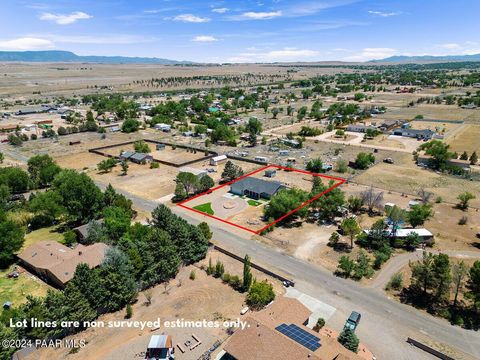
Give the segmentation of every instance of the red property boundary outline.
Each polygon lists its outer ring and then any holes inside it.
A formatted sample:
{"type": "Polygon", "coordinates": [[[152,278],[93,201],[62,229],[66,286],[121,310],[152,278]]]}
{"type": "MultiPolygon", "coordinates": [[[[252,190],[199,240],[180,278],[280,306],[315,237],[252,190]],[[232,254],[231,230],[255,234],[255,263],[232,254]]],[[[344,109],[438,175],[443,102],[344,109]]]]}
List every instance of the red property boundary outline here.
{"type": "Polygon", "coordinates": [[[346,182],[346,179],[320,174],[310,172],[298,169],[276,165],[268,165],[242,176],[236,179],[213,188],[207,191],[180,202],[176,205],[178,206],[219,221],[258,235],[262,232],[304,207],[346,182]],[[209,194],[219,189],[260,172],[270,168],[272,168],[301,173],[312,176],[324,178],[337,181],[337,183],[311,199],[305,202],[293,210],[265,226],[259,230],[253,230],[248,228],[206,213],[185,205],[186,203],[191,201],[204,195],[209,194]]]}

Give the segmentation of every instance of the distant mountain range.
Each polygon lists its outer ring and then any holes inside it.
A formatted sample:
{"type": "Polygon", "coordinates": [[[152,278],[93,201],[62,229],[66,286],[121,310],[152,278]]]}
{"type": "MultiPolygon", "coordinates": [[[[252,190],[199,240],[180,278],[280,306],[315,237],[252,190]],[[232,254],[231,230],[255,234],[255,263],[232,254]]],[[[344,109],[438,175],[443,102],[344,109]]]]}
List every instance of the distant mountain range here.
{"type": "Polygon", "coordinates": [[[68,51],[60,51],[55,50],[51,51],[0,51],[0,62],[67,62],[90,63],[113,64],[155,64],[168,65],[193,64],[193,62],[172,60],[160,58],[112,56],[80,56],[68,51]]]}
{"type": "Polygon", "coordinates": [[[459,55],[433,56],[429,55],[419,56],[392,56],[387,58],[376,60],[372,60],[368,62],[428,62],[451,61],[480,61],[480,54],[473,54],[471,55],[459,55]]]}

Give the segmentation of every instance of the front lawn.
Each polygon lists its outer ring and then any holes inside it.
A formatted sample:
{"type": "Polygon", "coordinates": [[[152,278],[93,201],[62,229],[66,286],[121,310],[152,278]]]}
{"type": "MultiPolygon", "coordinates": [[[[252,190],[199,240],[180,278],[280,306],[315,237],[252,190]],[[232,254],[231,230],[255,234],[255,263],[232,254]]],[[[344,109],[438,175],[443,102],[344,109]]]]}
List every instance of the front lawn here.
{"type": "Polygon", "coordinates": [[[12,302],[14,307],[16,307],[20,304],[26,302],[26,295],[38,296],[42,296],[46,295],[48,289],[52,289],[51,287],[39,279],[26,272],[21,273],[18,278],[8,278],[7,274],[13,270],[13,266],[10,266],[9,269],[0,270],[0,305],[8,301],[12,302]]]}
{"type": "Polygon", "coordinates": [[[214,215],[214,212],[211,206],[211,203],[207,203],[192,207],[197,210],[210,215],[214,215]]]}
{"type": "Polygon", "coordinates": [[[250,200],[247,201],[247,203],[251,206],[258,206],[262,204],[261,202],[250,199],[250,200]]]}

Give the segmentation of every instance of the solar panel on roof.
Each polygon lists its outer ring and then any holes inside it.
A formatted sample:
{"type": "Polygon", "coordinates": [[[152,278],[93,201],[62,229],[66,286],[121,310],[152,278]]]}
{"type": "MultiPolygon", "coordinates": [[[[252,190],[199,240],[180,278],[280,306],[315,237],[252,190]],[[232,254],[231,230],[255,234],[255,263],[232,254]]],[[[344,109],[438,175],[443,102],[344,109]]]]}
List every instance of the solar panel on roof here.
{"type": "Polygon", "coordinates": [[[293,323],[288,325],[284,323],[276,327],[276,330],[303,346],[312,351],[316,351],[321,346],[319,338],[302,329],[293,323]]]}

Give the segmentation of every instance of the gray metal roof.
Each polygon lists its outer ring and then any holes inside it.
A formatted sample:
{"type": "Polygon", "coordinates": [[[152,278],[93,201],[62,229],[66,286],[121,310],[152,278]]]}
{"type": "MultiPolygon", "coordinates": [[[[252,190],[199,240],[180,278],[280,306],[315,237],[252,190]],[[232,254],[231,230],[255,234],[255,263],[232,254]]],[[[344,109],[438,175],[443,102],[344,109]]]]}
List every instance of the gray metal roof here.
{"type": "Polygon", "coordinates": [[[149,156],[148,154],[142,153],[135,153],[128,158],[131,160],[133,160],[142,161],[148,158],[149,156]]]}
{"type": "Polygon", "coordinates": [[[285,185],[280,182],[276,181],[268,181],[261,179],[251,177],[247,177],[236,182],[231,184],[231,188],[242,193],[246,190],[254,191],[259,194],[263,193],[267,194],[271,196],[273,195],[282,188],[285,188],[285,185]]]}
{"type": "Polygon", "coordinates": [[[121,157],[124,158],[128,159],[128,158],[132,157],[135,153],[134,151],[124,151],[121,153],[121,157]]]}

